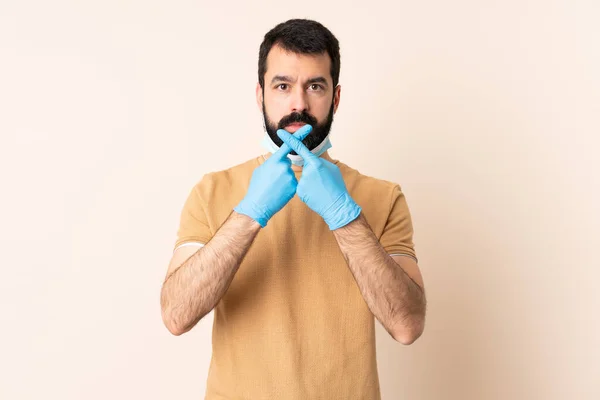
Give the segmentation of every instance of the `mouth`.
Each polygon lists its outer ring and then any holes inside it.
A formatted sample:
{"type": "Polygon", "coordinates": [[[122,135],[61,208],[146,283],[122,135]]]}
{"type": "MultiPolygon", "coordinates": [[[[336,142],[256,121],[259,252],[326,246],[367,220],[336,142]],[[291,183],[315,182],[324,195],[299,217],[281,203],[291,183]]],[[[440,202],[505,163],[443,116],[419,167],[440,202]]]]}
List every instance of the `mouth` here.
{"type": "Polygon", "coordinates": [[[290,133],[294,133],[295,132],[306,124],[307,123],[298,122],[300,123],[293,123],[286,126],[285,129],[287,131],[290,133]]]}

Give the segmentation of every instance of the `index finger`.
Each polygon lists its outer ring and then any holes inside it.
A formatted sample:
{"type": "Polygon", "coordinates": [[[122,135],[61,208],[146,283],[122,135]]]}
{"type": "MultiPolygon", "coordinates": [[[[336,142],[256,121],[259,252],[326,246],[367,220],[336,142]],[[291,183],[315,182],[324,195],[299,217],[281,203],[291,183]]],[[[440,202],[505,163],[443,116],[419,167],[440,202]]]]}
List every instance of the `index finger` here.
{"type": "MultiPolygon", "coordinates": [[[[274,158],[281,159],[285,158],[293,149],[289,145],[284,142],[280,148],[273,154],[274,158]]],[[[294,133],[293,137],[301,141],[312,131],[312,126],[307,124],[303,126],[294,133]]],[[[286,130],[285,132],[289,134],[286,130]]]]}
{"type": "Polygon", "coordinates": [[[302,141],[293,136],[287,132],[283,130],[279,130],[277,133],[279,137],[283,140],[285,144],[291,148],[303,158],[305,162],[309,163],[310,162],[317,158],[302,142],[302,141]]]}

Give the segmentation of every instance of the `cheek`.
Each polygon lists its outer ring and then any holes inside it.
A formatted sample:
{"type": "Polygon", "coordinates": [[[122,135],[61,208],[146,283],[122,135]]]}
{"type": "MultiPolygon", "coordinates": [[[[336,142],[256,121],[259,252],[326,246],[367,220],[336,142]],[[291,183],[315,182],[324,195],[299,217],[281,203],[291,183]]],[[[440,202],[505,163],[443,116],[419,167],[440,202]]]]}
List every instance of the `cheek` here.
{"type": "Polygon", "coordinates": [[[281,105],[279,105],[275,102],[271,103],[267,102],[265,103],[266,111],[267,115],[272,122],[278,122],[285,114],[282,113],[281,105]]]}
{"type": "Polygon", "coordinates": [[[313,111],[313,115],[317,118],[318,121],[324,121],[327,117],[329,113],[331,105],[331,102],[328,100],[320,100],[316,101],[315,102],[314,107],[311,107],[313,111]]]}

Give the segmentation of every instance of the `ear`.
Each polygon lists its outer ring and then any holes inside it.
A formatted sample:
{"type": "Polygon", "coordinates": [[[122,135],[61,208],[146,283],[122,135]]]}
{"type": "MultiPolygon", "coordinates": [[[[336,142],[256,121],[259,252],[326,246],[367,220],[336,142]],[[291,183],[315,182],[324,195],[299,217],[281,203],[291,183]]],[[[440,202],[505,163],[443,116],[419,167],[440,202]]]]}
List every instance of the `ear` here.
{"type": "Polygon", "coordinates": [[[341,90],[341,85],[338,84],[334,90],[334,96],[333,100],[334,104],[334,115],[336,112],[340,102],[341,90]]]}
{"type": "Polygon", "coordinates": [[[264,101],[262,93],[262,87],[261,87],[259,82],[257,82],[256,89],[256,99],[257,105],[259,109],[259,112],[262,113],[263,109],[263,101],[264,101]]]}

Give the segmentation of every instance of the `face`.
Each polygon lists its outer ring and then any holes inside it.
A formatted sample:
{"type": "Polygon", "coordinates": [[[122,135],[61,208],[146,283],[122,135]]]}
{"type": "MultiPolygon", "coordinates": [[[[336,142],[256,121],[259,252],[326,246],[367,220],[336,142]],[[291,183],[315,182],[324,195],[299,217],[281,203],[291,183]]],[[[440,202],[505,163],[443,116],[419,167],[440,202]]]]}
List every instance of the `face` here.
{"type": "Polygon", "coordinates": [[[311,150],[317,147],[328,136],[333,120],[333,116],[338,107],[341,89],[339,85],[334,89],[330,69],[330,57],[326,54],[314,55],[294,54],[274,45],[267,58],[267,68],[264,78],[264,89],[258,83],[256,91],[257,102],[264,115],[267,133],[277,146],[284,144],[275,132],[279,129],[285,129],[292,134],[306,123],[312,125],[313,129],[303,142],[311,150]]]}

